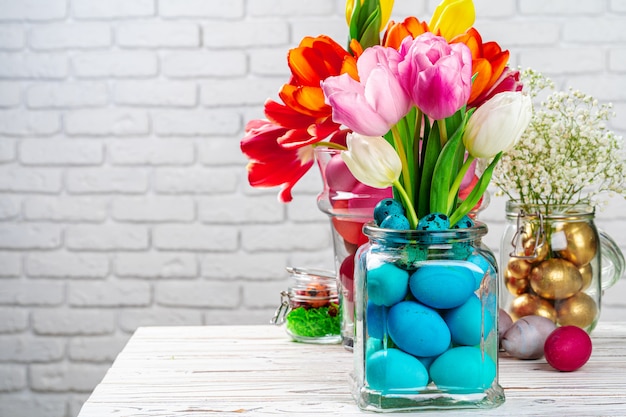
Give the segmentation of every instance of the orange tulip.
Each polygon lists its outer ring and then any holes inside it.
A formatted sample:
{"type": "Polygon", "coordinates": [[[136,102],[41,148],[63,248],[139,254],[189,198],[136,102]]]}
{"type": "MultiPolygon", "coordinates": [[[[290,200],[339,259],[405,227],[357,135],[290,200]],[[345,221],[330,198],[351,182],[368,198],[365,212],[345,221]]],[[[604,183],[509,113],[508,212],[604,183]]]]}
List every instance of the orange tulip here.
{"type": "Polygon", "coordinates": [[[504,50],[495,42],[491,42],[483,43],[482,39],[478,31],[474,28],[470,28],[467,32],[454,38],[450,43],[463,43],[468,46],[472,54],[472,60],[473,72],[476,76],[473,82],[470,98],[467,105],[472,108],[476,99],[486,92],[493,86],[503,73],[507,65],[509,57],[509,50],[504,50]]]}
{"type": "Polygon", "coordinates": [[[297,48],[290,50],[288,54],[288,64],[293,76],[289,83],[284,85],[279,93],[280,97],[287,106],[300,113],[317,118],[329,117],[331,113],[330,107],[325,104],[324,94],[320,87],[320,82],[328,77],[348,73],[354,78],[358,78],[356,67],[356,59],[328,36],[321,35],[317,37],[305,37],[297,48]]]}
{"type": "Polygon", "coordinates": [[[424,33],[429,31],[428,24],[425,22],[421,22],[415,17],[412,16],[407,18],[402,22],[397,23],[393,21],[390,21],[383,38],[382,45],[388,47],[399,48],[402,41],[404,39],[408,36],[414,38],[424,33]]]}

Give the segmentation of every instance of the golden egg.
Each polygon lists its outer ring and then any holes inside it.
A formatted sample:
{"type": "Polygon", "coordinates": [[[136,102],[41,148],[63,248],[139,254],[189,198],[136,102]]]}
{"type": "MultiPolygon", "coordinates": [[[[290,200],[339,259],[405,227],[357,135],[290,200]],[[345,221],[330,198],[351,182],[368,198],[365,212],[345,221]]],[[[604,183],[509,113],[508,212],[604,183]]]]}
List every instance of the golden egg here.
{"type": "Polygon", "coordinates": [[[575,265],[564,259],[553,258],[544,261],[533,267],[529,276],[530,284],[533,291],[543,298],[554,300],[569,298],[581,289],[583,282],[581,274],[575,265]]]}
{"type": "Polygon", "coordinates": [[[515,321],[516,320],[522,317],[530,315],[537,315],[548,318],[554,322],[556,322],[556,312],[552,304],[548,301],[534,294],[527,293],[519,296],[514,299],[511,305],[511,315],[515,321]]]}
{"type": "Polygon", "coordinates": [[[511,294],[516,295],[520,295],[528,292],[529,288],[529,282],[528,278],[519,278],[510,275],[508,268],[504,273],[504,277],[505,285],[511,294]]]}
{"type": "Polygon", "coordinates": [[[593,298],[583,292],[580,292],[565,300],[558,302],[556,310],[557,312],[557,323],[562,326],[571,325],[579,327],[584,329],[592,325],[595,320],[598,313],[597,305],[593,298]]]}
{"type": "Polygon", "coordinates": [[[588,264],[596,255],[598,247],[598,237],[595,229],[589,224],[585,222],[564,222],[557,225],[554,233],[563,232],[565,236],[566,243],[566,247],[557,251],[558,255],[563,258],[568,260],[579,267],[588,264]]]}
{"type": "Polygon", "coordinates": [[[533,237],[528,239],[524,243],[524,250],[525,256],[530,257],[529,262],[534,263],[539,262],[546,259],[548,255],[549,251],[549,245],[545,242],[536,243],[536,239],[533,237]]]}
{"type": "Polygon", "coordinates": [[[526,260],[517,258],[511,258],[508,262],[505,274],[511,277],[518,279],[526,278],[530,274],[531,266],[526,260]]]}
{"type": "Polygon", "coordinates": [[[591,284],[593,277],[593,270],[591,264],[587,264],[579,268],[579,272],[580,272],[582,277],[583,283],[581,290],[586,290],[591,284]]]}

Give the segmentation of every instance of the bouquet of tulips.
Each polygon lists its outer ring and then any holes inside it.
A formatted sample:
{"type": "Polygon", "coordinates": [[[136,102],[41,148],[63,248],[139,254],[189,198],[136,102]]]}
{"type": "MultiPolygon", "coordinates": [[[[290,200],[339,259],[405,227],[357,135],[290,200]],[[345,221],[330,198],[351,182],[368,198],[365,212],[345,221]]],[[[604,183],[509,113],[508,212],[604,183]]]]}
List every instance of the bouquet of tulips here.
{"type": "Polygon", "coordinates": [[[347,0],[346,13],[349,30],[349,41],[346,50],[327,36],[307,37],[287,55],[292,78],[279,92],[283,104],[269,99],[264,106],[266,119],[249,121],[241,147],[249,159],[249,181],[252,186],[283,186],[279,197],[283,202],[291,201],[291,188],[313,164],[313,147],[321,145],[343,149],[342,157],[353,175],[362,183],[377,188],[393,187],[395,197],[404,208],[410,229],[417,228],[419,218],[435,212],[447,216],[452,226],[475,207],[488,185],[494,168],[502,154],[516,143],[530,121],[532,110],[530,98],[523,94],[518,72],[507,67],[509,54],[495,42],[483,42],[479,33],[473,26],[475,14],[472,0],[442,0],[429,23],[410,17],[399,23],[388,21],[394,1],[386,0],[347,0]],[[487,160],[486,168],[478,176],[475,159],[487,160]]]}

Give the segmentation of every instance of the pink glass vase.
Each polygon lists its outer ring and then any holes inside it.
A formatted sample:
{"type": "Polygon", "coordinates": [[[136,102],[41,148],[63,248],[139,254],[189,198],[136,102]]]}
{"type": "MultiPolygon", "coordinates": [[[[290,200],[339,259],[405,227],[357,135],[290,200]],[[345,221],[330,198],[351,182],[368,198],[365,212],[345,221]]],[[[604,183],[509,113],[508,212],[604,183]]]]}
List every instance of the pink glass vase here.
{"type": "Polygon", "coordinates": [[[318,208],[329,216],[332,232],[335,263],[338,288],[340,297],[341,325],[342,343],[346,349],[352,350],[354,335],[354,296],[353,289],[354,277],[355,255],[359,247],[369,241],[362,231],[364,225],[372,220],[374,207],[381,199],[393,197],[391,188],[385,189],[379,189],[367,186],[354,178],[341,158],[341,150],[328,148],[316,147],[315,152],[316,160],[320,169],[324,188],[317,198],[318,208]]]}

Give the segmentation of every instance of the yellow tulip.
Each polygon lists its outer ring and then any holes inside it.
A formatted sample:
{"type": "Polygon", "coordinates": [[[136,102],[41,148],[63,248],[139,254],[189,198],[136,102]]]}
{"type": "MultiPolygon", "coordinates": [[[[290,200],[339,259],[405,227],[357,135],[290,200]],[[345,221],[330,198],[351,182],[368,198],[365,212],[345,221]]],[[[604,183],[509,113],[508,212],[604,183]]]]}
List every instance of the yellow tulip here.
{"type": "MultiPolygon", "coordinates": [[[[381,8],[381,24],[380,29],[381,31],[386,27],[387,23],[390,18],[394,3],[394,0],[378,0],[381,8]]],[[[346,21],[349,27],[351,21],[356,1],[359,1],[359,0],[346,0],[346,21]]],[[[365,1],[372,1],[370,0],[360,0],[360,3],[362,6],[365,1]]]]}
{"type": "Polygon", "coordinates": [[[458,35],[465,33],[468,29],[472,27],[475,21],[475,10],[473,0],[443,0],[436,9],[429,24],[430,30],[434,33],[443,37],[448,41],[458,35]]]}

